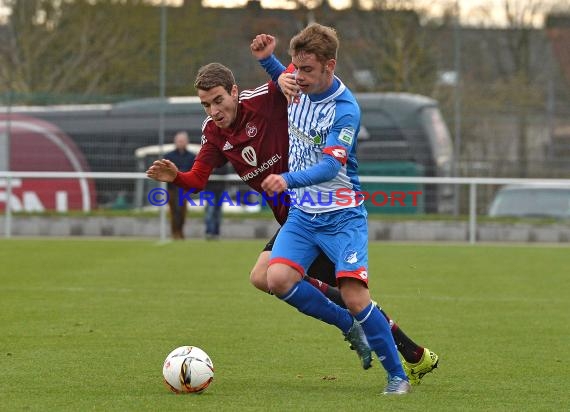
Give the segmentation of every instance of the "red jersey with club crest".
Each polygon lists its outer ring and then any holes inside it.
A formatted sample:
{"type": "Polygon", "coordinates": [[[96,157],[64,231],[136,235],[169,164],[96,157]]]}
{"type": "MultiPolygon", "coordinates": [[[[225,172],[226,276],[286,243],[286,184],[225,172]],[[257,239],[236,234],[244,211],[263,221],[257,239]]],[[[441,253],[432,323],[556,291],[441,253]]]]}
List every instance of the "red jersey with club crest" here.
{"type": "MultiPolygon", "coordinates": [[[[288,131],[287,100],[274,83],[270,82],[251,90],[245,90],[240,93],[236,119],[230,128],[224,129],[217,127],[211,117],[207,117],[202,126],[202,146],[196,157],[193,168],[189,172],[179,173],[173,183],[185,189],[203,189],[212,170],[229,161],[242,180],[257,192],[262,193],[261,183],[269,174],[280,174],[288,171],[288,154],[289,140],[288,131]]],[[[272,210],[278,222],[282,225],[286,220],[288,208],[286,202],[268,200],[267,204],[272,210]]]]}

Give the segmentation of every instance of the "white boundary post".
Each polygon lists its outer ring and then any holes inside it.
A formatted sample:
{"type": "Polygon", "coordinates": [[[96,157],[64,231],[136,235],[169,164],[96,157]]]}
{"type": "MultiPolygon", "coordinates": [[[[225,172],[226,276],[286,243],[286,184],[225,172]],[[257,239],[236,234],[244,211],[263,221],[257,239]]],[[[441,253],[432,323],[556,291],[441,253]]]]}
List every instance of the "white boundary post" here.
{"type": "MultiPolygon", "coordinates": [[[[159,211],[159,238],[161,243],[163,243],[167,241],[167,210],[165,210],[169,207],[167,202],[167,204],[161,207],[159,211]]],[[[161,181],[160,186],[162,189],[167,190],[167,184],[161,181]]]]}
{"type": "Polygon", "coordinates": [[[476,242],[477,222],[476,224],[477,217],[477,213],[476,209],[477,205],[477,201],[476,196],[477,196],[476,183],[472,182],[469,185],[469,244],[475,244],[476,242]]]}
{"type": "Polygon", "coordinates": [[[5,223],[4,232],[6,238],[10,238],[12,232],[11,227],[12,229],[12,212],[11,208],[12,186],[12,178],[9,174],[6,179],[6,192],[5,215],[5,223]]]}

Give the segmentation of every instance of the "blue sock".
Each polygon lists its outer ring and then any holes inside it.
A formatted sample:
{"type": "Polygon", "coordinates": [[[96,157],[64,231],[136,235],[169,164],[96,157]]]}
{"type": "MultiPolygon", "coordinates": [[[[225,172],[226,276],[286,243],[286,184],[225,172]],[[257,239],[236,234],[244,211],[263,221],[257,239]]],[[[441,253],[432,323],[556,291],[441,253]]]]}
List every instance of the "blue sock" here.
{"type": "Polygon", "coordinates": [[[401,362],[398,356],[396,345],[391,332],[390,327],[386,319],[381,313],[376,306],[370,303],[366,308],[354,317],[361,325],[368,341],[370,347],[377,355],[387,373],[389,378],[394,376],[398,376],[403,379],[408,380],[403,369],[401,362]]]}
{"type": "Polygon", "coordinates": [[[345,334],[353,324],[353,318],[347,310],[333,303],[318,290],[309,283],[301,280],[297,283],[284,295],[278,298],[293,306],[303,313],[332,325],[337,326],[345,334]]]}

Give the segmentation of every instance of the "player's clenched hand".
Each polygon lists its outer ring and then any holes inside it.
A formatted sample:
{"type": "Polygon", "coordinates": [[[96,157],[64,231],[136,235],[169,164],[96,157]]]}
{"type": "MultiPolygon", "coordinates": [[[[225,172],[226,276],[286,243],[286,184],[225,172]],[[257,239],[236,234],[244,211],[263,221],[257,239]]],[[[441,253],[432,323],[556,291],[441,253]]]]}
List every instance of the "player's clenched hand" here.
{"type": "Polygon", "coordinates": [[[270,56],[275,51],[276,41],[275,37],[267,34],[258,34],[252,41],[250,48],[252,54],[257,60],[261,60],[270,56]]]}
{"type": "Polygon", "coordinates": [[[150,168],[145,172],[148,177],[158,181],[165,182],[172,182],[176,178],[178,171],[177,167],[172,161],[165,159],[154,161],[150,168]]]}
{"type": "Polygon", "coordinates": [[[295,75],[291,73],[282,73],[278,79],[278,83],[282,92],[285,96],[289,104],[298,102],[300,90],[297,84],[295,79],[295,75]]]}
{"type": "Polygon", "coordinates": [[[261,185],[262,189],[267,192],[268,196],[273,196],[274,194],[278,194],[285,191],[287,188],[287,184],[284,178],[280,175],[275,174],[271,174],[262,181],[261,185]]]}

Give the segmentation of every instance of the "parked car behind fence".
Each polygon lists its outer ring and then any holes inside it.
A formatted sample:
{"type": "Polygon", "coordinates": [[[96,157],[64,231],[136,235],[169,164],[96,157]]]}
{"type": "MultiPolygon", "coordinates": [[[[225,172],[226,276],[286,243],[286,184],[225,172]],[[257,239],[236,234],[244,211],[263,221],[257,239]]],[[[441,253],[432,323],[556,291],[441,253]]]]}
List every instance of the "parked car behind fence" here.
{"type": "Polygon", "coordinates": [[[570,186],[538,185],[507,185],[497,192],[489,208],[489,216],[494,217],[532,217],[545,218],[570,219],[570,186]]]}

